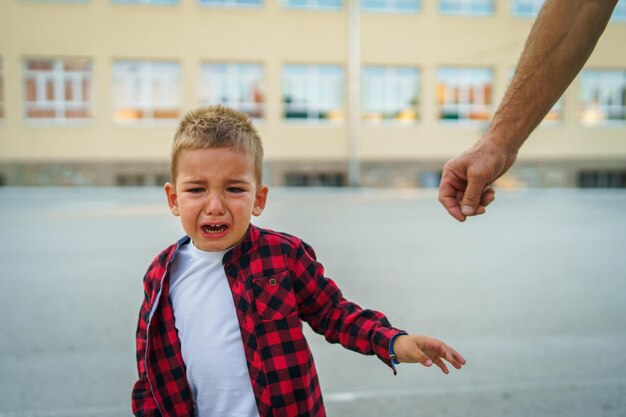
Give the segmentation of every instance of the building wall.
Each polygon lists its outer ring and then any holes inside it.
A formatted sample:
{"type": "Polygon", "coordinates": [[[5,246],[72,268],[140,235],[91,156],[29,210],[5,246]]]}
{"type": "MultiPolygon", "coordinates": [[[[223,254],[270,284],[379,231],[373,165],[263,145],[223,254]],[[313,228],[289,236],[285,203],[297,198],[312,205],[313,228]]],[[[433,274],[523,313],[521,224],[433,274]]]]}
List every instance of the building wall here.
{"type": "MultiPolygon", "coordinates": [[[[264,65],[266,117],[256,123],[264,139],[268,177],[273,184],[286,184],[286,172],[347,174],[348,132],[346,121],[335,124],[284,121],[282,115],[282,69],[284,64],[341,64],[346,78],[348,55],[348,13],[346,5],[339,11],[290,10],[273,0],[257,8],[225,8],[201,6],[191,0],[168,6],[114,4],[107,0],[92,0],[85,3],[53,3],[17,0],[0,1],[0,53],[4,83],[5,117],[0,122],[0,184],[126,184],[134,182],[152,184],[161,182],[167,174],[169,149],[176,122],[127,126],[113,120],[112,64],[119,59],[173,60],[181,64],[183,112],[198,105],[197,89],[201,62],[250,62],[264,65]],[[93,70],[93,118],[83,123],[54,125],[29,122],[23,118],[24,89],[23,59],[41,57],[90,57],[93,70]]],[[[533,20],[510,16],[508,0],[496,0],[496,14],[487,17],[443,16],[437,11],[436,0],[423,0],[418,14],[361,13],[361,60],[364,65],[416,66],[420,71],[420,120],[411,124],[360,124],[358,150],[362,168],[362,179],[365,185],[423,185],[420,174],[440,171],[444,162],[472,144],[486,129],[485,123],[447,124],[438,120],[435,102],[437,68],[483,66],[493,70],[493,102],[497,103],[504,92],[533,20]]],[[[584,168],[626,170],[626,125],[583,127],[578,120],[579,77],[564,94],[564,117],[560,123],[538,127],[522,150],[516,173],[548,162],[551,168],[563,171],[557,185],[576,185],[576,172],[584,168]]],[[[586,67],[602,69],[626,69],[623,41],[626,37],[626,22],[611,22],[586,67]]],[[[527,183],[519,173],[513,184],[527,183]]]]}

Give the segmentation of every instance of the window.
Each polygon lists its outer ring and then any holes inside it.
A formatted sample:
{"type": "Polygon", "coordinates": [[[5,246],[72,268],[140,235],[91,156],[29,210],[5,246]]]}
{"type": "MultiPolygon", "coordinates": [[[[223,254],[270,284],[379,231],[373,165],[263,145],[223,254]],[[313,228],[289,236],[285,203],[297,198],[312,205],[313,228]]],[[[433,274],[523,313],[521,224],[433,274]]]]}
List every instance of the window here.
{"type": "Polygon", "coordinates": [[[581,188],[626,188],[626,171],[622,170],[585,170],[578,173],[578,186],[581,188]]]}
{"type": "Polygon", "coordinates": [[[511,0],[511,13],[513,16],[524,17],[536,17],[542,6],[545,0],[511,0]]]}
{"type": "Polygon", "coordinates": [[[314,187],[341,187],[346,185],[346,177],[344,173],[338,172],[322,172],[318,173],[302,172],[286,172],[285,177],[285,186],[314,187]]]}
{"type": "MultiPolygon", "coordinates": [[[[511,0],[511,11],[512,15],[522,17],[536,17],[540,10],[545,0],[511,0]]],[[[611,18],[612,21],[626,21],[626,0],[619,0],[615,8],[611,18]]]]}
{"type": "Polygon", "coordinates": [[[290,120],[331,120],[335,121],[344,119],[344,113],[343,104],[344,100],[343,73],[341,66],[329,65],[312,66],[308,65],[286,65],[283,69],[283,94],[284,118],[290,120]]]}
{"type": "Polygon", "coordinates": [[[581,122],[586,125],[590,125],[622,123],[626,122],[626,70],[583,70],[580,75],[580,92],[581,122]]]}
{"type": "Polygon", "coordinates": [[[90,0],[22,0],[25,1],[31,2],[46,3],[86,3],[92,1],[90,0]]]}
{"type": "Polygon", "coordinates": [[[116,177],[116,185],[124,187],[133,187],[142,186],[146,185],[146,180],[145,175],[141,174],[118,174],[116,177]]]}
{"type": "Polygon", "coordinates": [[[200,99],[201,105],[220,104],[235,108],[255,118],[262,118],[264,113],[263,74],[262,66],[255,64],[205,64],[201,68],[200,99]]]}
{"type": "Polygon", "coordinates": [[[451,15],[479,16],[490,15],[494,13],[494,7],[493,0],[439,0],[439,10],[442,14],[451,15]]]}
{"type": "Polygon", "coordinates": [[[152,5],[170,5],[177,4],[179,0],[110,0],[114,3],[121,4],[131,4],[152,5]]]}
{"type": "Polygon", "coordinates": [[[4,106],[4,84],[3,69],[2,65],[3,63],[1,59],[0,60],[0,120],[4,119],[5,115],[4,106]]]}
{"type": "Polygon", "coordinates": [[[114,78],[114,120],[122,122],[153,121],[178,119],[181,112],[181,76],[179,64],[172,62],[142,61],[119,61],[114,64],[113,70],[114,78]]]}
{"type": "Polygon", "coordinates": [[[285,7],[292,8],[314,10],[337,10],[342,8],[342,0],[283,0],[283,4],[285,7]]]}
{"type": "Polygon", "coordinates": [[[611,19],[613,21],[626,22],[626,0],[619,0],[613,12],[611,19]]]}
{"type": "Polygon", "coordinates": [[[378,12],[407,13],[417,13],[421,8],[420,0],[363,0],[362,5],[363,10],[367,11],[378,12]]]}
{"type": "Polygon", "coordinates": [[[92,87],[92,75],[91,62],[86,59],[26,59],[24,69],[25,116],[27,120],[53,121],[61,123],[89,119],[92,115],[92,105],[91,101],[92,87]]]}
{"type": "Polygon", "coordinates": [[[230,7],[256,7],[261,6],[263,0],[198,0],[198,4],[205,6],[230,7]]]}
{"type": "Polygon", "coordinates": [[[444,68],[437,71],[437,102],[439,109],[439,119],[443,120],[464,121],[486,121],[491,117],[492,89],[492,73],[491,69],[475,68],[444,68]]]}
{"type": "Polygon", "coordinates": [[[372,67],[363,68],[362,92],[363,104],[363,119],[372,122],[391,121],[412,122],[418,119],[419,78],[419,70],[415,68],[389,67],[372,67]]]}

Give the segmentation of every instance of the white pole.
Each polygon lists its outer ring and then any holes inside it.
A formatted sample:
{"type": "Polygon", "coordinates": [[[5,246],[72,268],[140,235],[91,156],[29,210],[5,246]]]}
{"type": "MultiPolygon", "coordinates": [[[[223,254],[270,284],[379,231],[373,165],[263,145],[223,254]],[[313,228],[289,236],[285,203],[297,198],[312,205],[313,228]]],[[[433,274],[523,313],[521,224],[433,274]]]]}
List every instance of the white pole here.
{"type": "Polygon", "coordinates": [[[347,119],[348,141],[348,177],[349,185],[353,187],[360,187],[360,167],[358,143],[359,139],[359,129],[361,122],[360,100],[361,68],[360,33],[360,16],[361,0],[347,0],[348,6],[348,82],[347,119]]]}

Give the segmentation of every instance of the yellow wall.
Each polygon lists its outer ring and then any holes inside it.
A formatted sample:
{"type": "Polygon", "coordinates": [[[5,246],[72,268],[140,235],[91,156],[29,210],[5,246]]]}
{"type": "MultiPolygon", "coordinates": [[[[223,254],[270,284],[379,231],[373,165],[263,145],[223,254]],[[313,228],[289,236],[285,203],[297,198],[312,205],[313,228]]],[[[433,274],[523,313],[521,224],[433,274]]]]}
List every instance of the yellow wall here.
{"type": "MultiPolygon", "coordinates": [[[[0,161],[166,161],[175,124],[125,126],[112,121],[112,64],[119,59],[173,59],[181,64],[184,111],[199,104],[196,92],[201,62],[262,62],[265,72],[266,119],[257,125],[264,138],[268,161],[327,160],[345,161],[348,153],[347,124],[331,125],[303,123],[287,123],[282,120],[281,74],[284,63],[341,64],[347,74],[348,11],[308,11],[284,9],[278,0],[268,0],[260,9],[200,7],[194,0],[180,0],[179,5],[163,6],[113,4],[108,0],[92,0],[87,3],[43,3],[34,1],[2,0],[0,4],[0,54],[4,73],[6,117],[0,124],[0,161]],[[94,119],[78,125],[39,125],[22,120],[23,57],[86,57],[92,59],[94,92],[94,119]]],[[[510,17],[508,0],[496,0],[496,15],[488,17],[452,17],[438,15],[435,0],[422,0],[422,10],[416,15],[362,13],[362,64],[411,65],[420,68],[420,121],[414,125],[361,125],[359,153],[363,160],[406,160],[443,161],[469,146],[486,128],[480,125],[445,125],[436,120],[435,93],[435,71],[442,66],[488,66],[494,73],[494,101],[502,96],[533,19],[510,17]]],[[[528,160],[592,158],[626,160],[626,126],[585,128],[579,125],[577,111],[578,79],[565,94],[565,119],[561,124],[539,127],[524,148],[520,158],[528,160]]],[[[610,23],[587,67],[626,69],[626,23],[610,23]]]]}

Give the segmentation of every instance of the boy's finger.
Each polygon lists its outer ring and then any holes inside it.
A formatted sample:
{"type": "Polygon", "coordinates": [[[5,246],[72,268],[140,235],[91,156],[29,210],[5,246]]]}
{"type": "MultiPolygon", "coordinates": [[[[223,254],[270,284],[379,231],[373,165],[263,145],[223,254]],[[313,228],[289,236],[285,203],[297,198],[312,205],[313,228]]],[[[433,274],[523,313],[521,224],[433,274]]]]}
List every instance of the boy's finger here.
{"type": "Polygon", "coordinates": [[[461,365],[465,365],[466,361],[462,355],[453,349],[446,345],[441,347],[441,356],[443,356],[447,361],[451,363],[456,362],[461,365]]]}
{"type": "Polygon", "coordinates": [[[449,374],[449,371],[446,365],[441,358],[436,358],[433,362],[441,369],[444,374],[449,374]]]}
{"type": "Polygon", "coordinates": [[[431,359],[425,354],[415,345],[415,349],[412,355],[411,355],[415,361],[427,367],[431,367],[433,363],[431,359]]]}
{"type": "Polygon", "coordinates": [[[462,355],[455,351],[453,351],[454,360],[460,364],[463,365],[467,364],[465,359],[462,355]]]}
{"type": "Polygon", "coordinates": [[[423,353],[420,350],[416,358],[417,362],[422,364],[424,366],[428,367],[432,366],[433,362],[428,356],[423,353]]]}
{"type": "Polygon", "coordinates": [[[445,358],[453,367],[457,369],[461,369],[463,365],[462,363],[455,359],[454,358],[451,360],[447,358],[445,358]]]}

